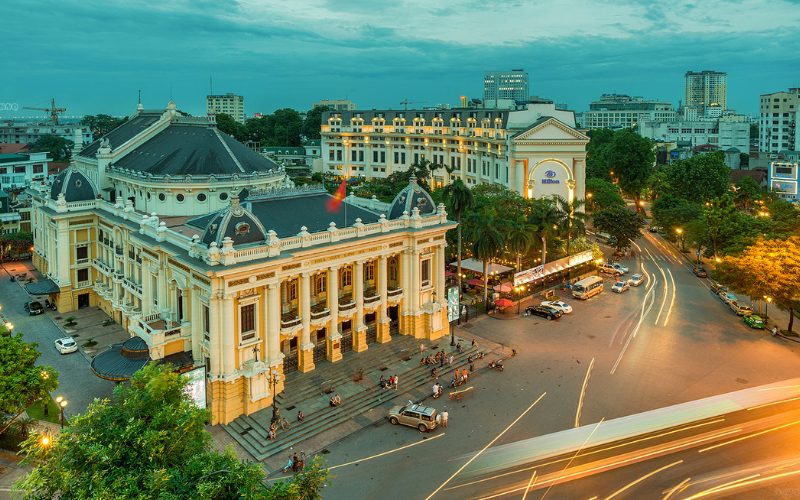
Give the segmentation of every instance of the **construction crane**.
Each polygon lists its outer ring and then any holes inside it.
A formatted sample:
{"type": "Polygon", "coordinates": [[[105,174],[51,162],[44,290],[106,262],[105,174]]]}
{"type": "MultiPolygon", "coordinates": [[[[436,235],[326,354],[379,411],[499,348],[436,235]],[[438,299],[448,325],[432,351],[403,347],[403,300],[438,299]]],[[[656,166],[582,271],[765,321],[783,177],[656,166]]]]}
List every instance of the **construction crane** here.
{"type": "Polygon", "coordinates": [[[407,98],[400,102],[400,104],[404,106],[404,110],[408,110],[408,105],[411,104],[422,104],[425,102],[423,101],[408,101],[408,99],[407,98]]]}
{"type": "Polygon", "coordinates": [[[51,108],[27,107],[23,107],[23,109],[32,110],[36,110],[43,111],[50,114],[50,119],[54,125],[58,125],[58,114],[66,112],[66,108],[60,107],[62,108],[56,107],[56,103],[54,97],[51,102],[51,108]]]}

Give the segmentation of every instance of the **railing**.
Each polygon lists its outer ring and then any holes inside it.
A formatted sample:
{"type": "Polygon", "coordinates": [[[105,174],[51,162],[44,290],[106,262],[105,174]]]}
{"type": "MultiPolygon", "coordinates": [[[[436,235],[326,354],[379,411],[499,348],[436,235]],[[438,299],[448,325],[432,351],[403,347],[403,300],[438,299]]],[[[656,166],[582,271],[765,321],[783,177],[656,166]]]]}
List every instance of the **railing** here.
{"type": "Polygon", "coordinates": [[[401,288],[395,288],[397,289],[387,290],[387,295],[390,297],[394,297],[402,294],[403,293],[403,289],[401,288]]]}
{"type": "Polygon", "coordinates": [[[140,295],[143,293],[141,285],[127,278],[123,278],[123,286],[130,291],[136,293],[140,295]]]}
{"type": "Polygon", "coordinates": [[[330,313],[330,309],[326,307],[322,309],[317,311],[312,311],[310,316],[312,320],[320,319],[325,317],[329,315],[330,313]]]}
{"type": "Polygon", "coordinates": [[[88,263],[90,259],[88,258],[82,258],[76,260],[76,264],[83,264],[88,263]]]}
{"type": "Polygon", "coordinates": [[[351,309],[356,307],[356,303],[352,299],[348,299],[348,301],[344,303],[340,301],[339,308],[340,311],[343,311],[351,309]]]}
{"type": "Polygon", "coordinates": [[[81,281],[77,282],[77,288],[84,288],[92,286],[92,284],[91,280],[84,280],[86,281],[81,281]]]}
{"type": "Polygon", "coordinates": [[[298,325],[302,322],[302,318],[298,317],[297,317],[293,319],[284,320],[283,318],[281,321],[281,328],[290,328],[298,325]]]}

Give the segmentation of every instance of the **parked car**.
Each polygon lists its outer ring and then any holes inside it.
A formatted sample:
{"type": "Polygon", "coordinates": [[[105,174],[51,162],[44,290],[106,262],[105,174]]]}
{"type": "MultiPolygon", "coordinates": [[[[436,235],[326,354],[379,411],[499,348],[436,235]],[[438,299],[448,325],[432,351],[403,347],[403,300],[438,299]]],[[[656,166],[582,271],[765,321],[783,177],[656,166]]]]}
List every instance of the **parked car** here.
{"type": "Polygon", "coordinates": [[[612,287],[612,289],[611,287],[612,292],[621,293],[628,290],[630,286],[627,281],[616,281],[612,287]]]}
{"type": "Polygon", "coordinates": [[[692,271],[697,277],[706,278],[708,277],[707,271],[702,267],[700,266],[694,266],[692,271]]]}
{"type": "Polygon", "coordinates": [[[718,295],[722,292],[728,292],[728,287],[724,286],[719,283],[715,282],[712,281],[711,284],[710,288],[711,292],[718,295]]]}
{"type": "Polygon", "coordinates": [[[729,304],[732,302],[737,300],[737,297],[732,293],[725,291],[720,291],[718,295],[719,295],[720,299],[727,304],[729,304]]]}
{"type": "Polygon", "coordinates": [[[618,276],[622,274],[622,272],[611,265],[609,264],[603,264],[598,269],[600,273],[613,275],[614,276],[618,276]]]}
{"type": "Polygon", "coordinates": [[[611,266],[621,272],[621,274],[625,274],[629,272],[629,268],[619,263],[615,263],[617,262],[611,264],[611,266]]]}
{"type": "Polygon", "coordinates": [[[648,228],[649,232],[654,233],[662,232],[661,231],[661,227],[654,225],[650,225],[648,228]]]}
{"type": "Polygon", "coordinates": [[[554,320],[560,318],[563,314],[561,311],[554,308],[543,305],[537,306],[530,306],[526,308],[525,313],[528,315],[538,316],[544,318],[548,320],[554,320]]]}
{"type": "Polygon", "coordinates": [[[744,323],[750,327],[756,329],[764,329],[765,325],[763,319],[758,315],[752,314],[743,318],[744,323]]]}
{"type": "Polygon", "coordinates": [[[36,301],[30,301],[24,304],[24,310],[29,313],[30,316],[42,314],[44,312],[44,308],[40,302],[36,301]]]}
{"type": "Polygon", "coordinates": [[[57,349],[59,353],[64,354],[75,352],[78,350],[78,346],[76,342],[73,338],[69,337],[63,337],[65,338],[60,338],[54,341],[55,348],[57,349]]]}
{"type": "Polygon", "coordinates": [[[437,411],[435,408],[417,404],[410,403],[404,406],[396,406],[390,409],[387,416],[390,423],[394,425],[399,424],[417,428],[421,432],[426,432],[435,429],[437,425],[436,419],[437,415],[437,411]]]}
{"type": "Polygon", "coordinates": [[[748,316],[753,314],[752,307],[739,302],[736,300],[731,300],[728,304],[731,309],[739,316],[748,316]]]}
{"type": "Polygon", "coordinates": [[[637,287],[642,283],[643,283],[644,279],[643,275],[639,274],[633,274],[629,280],[628,278],[628,284],[632,286],[637,287]]]}
{"type": "Polygon", "coordinates": [[[562,301],[542,301],[540,305],[553,308],[560,311],[564,314],[569,314],[573,312],[572,306],[562,301]]]}

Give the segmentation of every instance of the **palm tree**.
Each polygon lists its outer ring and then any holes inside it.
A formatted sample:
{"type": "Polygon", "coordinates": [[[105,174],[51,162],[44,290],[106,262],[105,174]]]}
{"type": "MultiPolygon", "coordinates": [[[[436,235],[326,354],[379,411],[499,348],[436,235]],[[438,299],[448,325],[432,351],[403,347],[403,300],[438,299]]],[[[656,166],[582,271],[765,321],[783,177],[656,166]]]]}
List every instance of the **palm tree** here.
{"type": "Polygon", "coordinates": [[[538,235],[542,242],[542,250],[541,265],[544,266],[546,262],[547,250],[547,242],[549,238],[558,234],[558,224],[560,220],[559,211],[553,199],[547,198],[532,200],[533,206],[529,219],[529,222],[538,228],[538,235]]]}
{"type": "Polygon", "coordinates": [[[465,185],[461,179],[457,179],[451,184],[447,185],[444,189],[444,195],[445,199],[449,200],[451,211],[458,223],[457,230],[457,283],[460,294],[461,289],[462,261],[462,226],[461,221],[463,214],[473,206],[473,198],[472,193],[469,188],[465,185]]]}
{"type": "Polygon", "coordinates": [[[489,209],[482,212],[472,214],[470,222],[470,239],[473,241],[472,248],[473,257],[483,262],[484,300],[485,311],[488,311],[488,284],[489,266],[503,248],[504,244],[503,234],[498,227],[498,218],[496,214],[493,210],[489,209]]]}
{"type": "Polygon", "coordinates": [[[554,198],[559,214],[560,219],[558,223],[559,229],[567,238],[567,256],[571,256],[570,249],[571,240],[573,236],[579,236],[585,234],[587,218],[586,213],[580,209],[585,206],[585,200],[575,200],[569,201],[560,196],[556,195],[554,198]]]}
{"type": "Polygon", "coordinates": [[[504,226],[503,231],[505,235],[505,240],[510,250],[516,254],[517,261],[516,266],[516,272],[521,272],[521,255],[526,254],[533,245],[534,239],[538,228],[532,224],[522,215],[514,219],[508,220],[504,226]]]}

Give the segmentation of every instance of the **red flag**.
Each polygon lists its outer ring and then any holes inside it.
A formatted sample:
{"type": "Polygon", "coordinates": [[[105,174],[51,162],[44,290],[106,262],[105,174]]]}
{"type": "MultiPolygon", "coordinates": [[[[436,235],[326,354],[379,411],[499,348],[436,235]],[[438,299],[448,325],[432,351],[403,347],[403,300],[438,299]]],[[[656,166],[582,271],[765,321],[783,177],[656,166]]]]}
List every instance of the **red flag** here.
{"type": "Polygon", "coordinates": [[[327,201],[326,208],[328,212],[338,212],[340,207],[346,196],[346,180],[343,180],[337,190],[334,194],[332,198],[327,201]]]}

